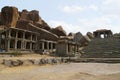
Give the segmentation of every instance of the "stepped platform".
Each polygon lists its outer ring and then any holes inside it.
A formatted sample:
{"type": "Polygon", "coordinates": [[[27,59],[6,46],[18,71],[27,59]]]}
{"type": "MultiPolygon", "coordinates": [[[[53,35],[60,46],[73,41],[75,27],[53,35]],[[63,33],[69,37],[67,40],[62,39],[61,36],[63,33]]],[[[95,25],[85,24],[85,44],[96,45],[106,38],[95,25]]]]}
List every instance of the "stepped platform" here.
{"type": "Polygon", "coordinates": [[[108,37],[106,38],[94,38],[88,45],[88,46],[83,49],[84,52],[81,57],[87,58],[85,57],[90,58],[120,58],[120,38],[114,37],[108,37]]]}

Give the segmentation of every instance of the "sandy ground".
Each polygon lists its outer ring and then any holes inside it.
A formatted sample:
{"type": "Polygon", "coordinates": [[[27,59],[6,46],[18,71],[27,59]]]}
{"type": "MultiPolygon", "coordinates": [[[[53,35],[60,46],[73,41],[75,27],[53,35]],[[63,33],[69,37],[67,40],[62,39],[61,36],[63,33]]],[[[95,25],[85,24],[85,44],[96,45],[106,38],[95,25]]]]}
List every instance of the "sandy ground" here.
{"type": "Polygon", "coordinates": [[[54,65],[38,66],[27,66],[15,67],[11,68],[5,67],[1,65],[0,66],[0,80],[120,80],[120,63],[116,64],[97,63],[71,63],[69,64],[64,64],[54,65]]]}

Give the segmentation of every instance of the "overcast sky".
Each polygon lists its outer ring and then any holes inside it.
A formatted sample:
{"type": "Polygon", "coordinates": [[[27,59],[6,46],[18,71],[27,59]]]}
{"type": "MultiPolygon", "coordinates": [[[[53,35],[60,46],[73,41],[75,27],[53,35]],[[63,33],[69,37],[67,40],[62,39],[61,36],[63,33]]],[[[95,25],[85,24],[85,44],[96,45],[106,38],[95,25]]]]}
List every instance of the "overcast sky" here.
{"type": "Polygon", "coordinates": [[[18,9],[20,11],[24,9],[30,10],[34,10],[34,9],[39,11],[39,13],[43,20],[45,20],[51,27],[55,27],[61,25],[62,25],[65,30],[67,33],[72,32],[79,32],[79,31],[84,34],[86,34],[86,32],[90,31],[90,32],[94,31],[98,29],[111,29],[114,33],[118,32],[116,33],[120,32],[120,0],[0,0],[0,9],[5,6],[16,6],[18,9]]]}

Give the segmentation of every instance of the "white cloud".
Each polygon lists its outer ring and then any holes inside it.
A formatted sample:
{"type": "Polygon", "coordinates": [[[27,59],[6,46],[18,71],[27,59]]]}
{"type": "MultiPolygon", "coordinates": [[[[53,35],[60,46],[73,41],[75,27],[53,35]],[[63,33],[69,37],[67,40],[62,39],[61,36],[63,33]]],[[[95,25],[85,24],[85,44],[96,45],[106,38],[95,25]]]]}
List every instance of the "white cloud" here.
{"type": "Polygon", "coordinates": [[[118,19],[117,16],[113,15],[115,16],[111,15],[103,15],[105,16],[98,17],[91,19],[80,19],[79,22],[80,26],[84,27],[83,31],[84,30],[87,29],[87,30],[92,32],[93,31],[99,29],[111,29],[114,33],[118,32],[120,32],[119,29],[120,31],[120,28],[118,24],[112,24],[117,22],[115,21],[118,19]]]}
{"type": "Polygon", "coordinates": [[[94,5],[90,5],[89,7],[88,5],[88,9],[93,9],[91,10],[97,11],[98,10],[98,6],[94,5]]]}
{"type": "Polygon", "coordinates": [[[105,14],[109,14],[118,15],[120,14],[120,0],[106,0],[103,2],[102,9],[105,14]]]}
{"type": "Polygon", "coordinates": [[[120,2],[120,0],[104,0],[103,4],[107,5],[111,4],[115,4],[115,3],[119,4],[120,2]]]}
{"type": "Polygon", "coordinates": [[[89,10],[92,10],[97,11],[98,9],[99,8],[95,5],[83,6],[74,6],[76,5],[68,6],[69,5],[65,6],[59,7],[60,10],[66,13],[77,13],[89,10]]]}
{"type": "Polygon", "coordinates": [[[70,13],[76,13],[80,12],[84,10],[84,7],[78,6],[65,6],[60,8],[63,12],[70,13]]]}

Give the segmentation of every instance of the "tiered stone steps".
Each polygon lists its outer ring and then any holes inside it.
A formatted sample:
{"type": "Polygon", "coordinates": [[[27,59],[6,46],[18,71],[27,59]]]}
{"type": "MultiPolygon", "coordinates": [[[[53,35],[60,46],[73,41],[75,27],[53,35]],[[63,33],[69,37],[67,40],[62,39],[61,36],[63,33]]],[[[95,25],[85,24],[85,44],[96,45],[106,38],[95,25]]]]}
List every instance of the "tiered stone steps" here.
{"type": "Polygon", "coordinates": [[[95,38],[89,43],[87,47],[85,47],[83,51],[86,53],[83,53],[81,57],[94,58],[120,58],[120,39],[118,38],[112,37],[108,37],[110,38],[95,38]]]}

